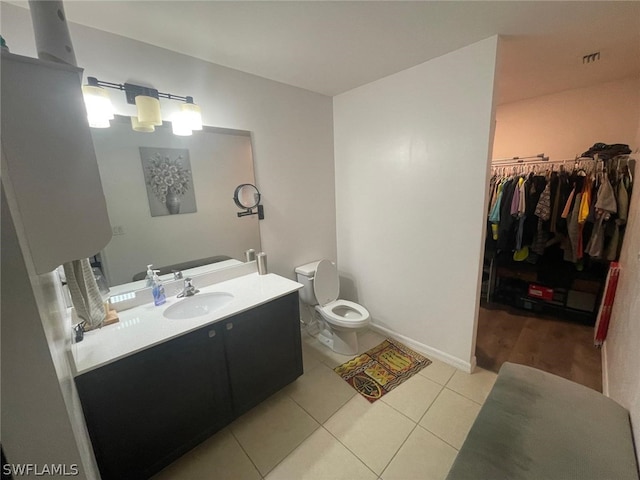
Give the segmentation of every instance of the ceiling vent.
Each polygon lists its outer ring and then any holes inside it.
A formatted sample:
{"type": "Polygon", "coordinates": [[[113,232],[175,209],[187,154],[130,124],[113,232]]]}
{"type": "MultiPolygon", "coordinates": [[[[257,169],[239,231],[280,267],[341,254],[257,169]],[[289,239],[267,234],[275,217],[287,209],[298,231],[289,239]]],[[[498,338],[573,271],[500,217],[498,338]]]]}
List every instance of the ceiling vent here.
{"type": "Polygon", "coordinates": [[[600,60],[600,52],[594,52],[596,53],[591,53],[583,56],[582,59],[582,63],[585,64],[590,64],[600,60]]]}

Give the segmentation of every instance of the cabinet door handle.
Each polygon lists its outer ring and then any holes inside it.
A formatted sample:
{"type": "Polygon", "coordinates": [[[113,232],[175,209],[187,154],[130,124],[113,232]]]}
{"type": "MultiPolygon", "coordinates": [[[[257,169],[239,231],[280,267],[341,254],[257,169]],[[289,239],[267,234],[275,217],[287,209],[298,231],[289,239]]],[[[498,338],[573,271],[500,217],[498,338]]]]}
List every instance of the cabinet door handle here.
{"type": "Polygon", "coordinates": [[[227,330],[231,330],[233,328],[233,324],[234,323],[230,322],[226,324],[226,328],[227,330]]]}
{"type": "Polygon", "coordinates": [[[211,330],[208,332],[208,336],[211,338],[215,337],[216,336],[216,332],[215,330],[211,330]]]}

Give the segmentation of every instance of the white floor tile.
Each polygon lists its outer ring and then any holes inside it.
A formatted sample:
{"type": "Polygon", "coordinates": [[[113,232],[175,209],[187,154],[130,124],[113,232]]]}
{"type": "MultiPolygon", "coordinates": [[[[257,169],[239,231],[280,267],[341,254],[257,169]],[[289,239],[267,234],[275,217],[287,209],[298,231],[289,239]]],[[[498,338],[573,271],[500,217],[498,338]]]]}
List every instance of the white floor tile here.
{"type": "Polygon", "coordinates": [[[457,370],[447,384],[447,388],[451,389],[464,396],[471,399],[480,404],[484,403],[498,376],[494,373],[477,367],[474,373],[470,374],[457,370]]]}
{"type": "Polygon", "coordinates": [[[374,480],[378,477],[346,448],[323,428],[319,428],[308,438],[291,454],[276,467],[271,472],[265,479],[269,480],[374,480]]]}
{"type": "Polygon", "coordinates": [[[457,449],[461,447],[480,409],[479,405],[471,400],[448,389],[444,388],[434,402],[420,421],[420,425],[448,443],[457,449]]]}
{"type": "Polygon", "coordinates": [[[305,373],[309,372],[318,366],[323,364],[320,360],[312,347],[311,347],[304,342],[302,344],[303,368],[305,373]]]}
{"type": "Polygon", "coordinates": [[[384,469],[416,424],[380,400],[372,404],[359,395],[356,395],[324,424],[325,428],[330,432],[371,469],[377,474],[381,474],[384,469]]]}
{"type": "Polygon", "coordinates": [[[426,378],[416,374],[385,395],[380,400],[396,409],[417,423],[438,395],[443,387],[435,382],[426,378]]]}
{"type": "Polygon", "coordinates": [[[307,348],[310,348],[313,356],[329,367],[333,368],[346,362],[355,357],[355,355],[342,355],[335,352],[315,338],[307,335],[303,340],[307,348]]]}
{"type": "Polygon", "coordinates": [[[385,340],[386,340],[386,337],[372,330],[366,330],[358,333],[358,354],[361,354],[372,348],[377,346],[385,340]]]}
{"type": "Polygon", "coordinates": [[[240,444],[256,466],[261,474],[265,475],[277,464],[290,453],[320,425],[287,395],[280,392],[256,407],[232,423],[230,428],[240,444]]]}
{"type": "Polygon", "coordinates": [[[412,433],[380,477],[384,480],[442,480],[446,477],[457,454],[455,449],[426,430],[418,426],[412,433]]]}
{"type": "Polygon", "coordinates": [[[312,370],[307,372],[283,390],[317,421],[322,424],[351,398],[358,394],[354,389],[330,368],[322,364],[312,370]]]}
{"type": "Polygon", "coordinates": [[[420,370],[419,374],[441,385],[446,385],[456,371],[456,368],[441,361],[428,356],[432,362],[430,365],[420,370]]]}
{"type": "MultiPolygon", "coordinates": [[[[437,360],[373,404],[358,394],[331,369],[355,357],[337,354],[315,339],[303,333],[303,357],[305,372],[298,380],[252,410],[159,473],[154,479],[169,480],[220,478],[238,480],[258,480],[265,475],[268,480],[375,480],[444,479],[454,459],[495,380],[496,374],[480,369],[471,376],[437,360]]],[[[381,343],[386,338],[372,330],[359,333],[359,354],[381,343]]]]}
{"type": "Polygon", "coordinates": [[[177,460],[153,477],[154,480],[188,480],[214,478],[242,480],[260,480],[261,476],[229,430],[225,429],[216,434],[177,460]]]}

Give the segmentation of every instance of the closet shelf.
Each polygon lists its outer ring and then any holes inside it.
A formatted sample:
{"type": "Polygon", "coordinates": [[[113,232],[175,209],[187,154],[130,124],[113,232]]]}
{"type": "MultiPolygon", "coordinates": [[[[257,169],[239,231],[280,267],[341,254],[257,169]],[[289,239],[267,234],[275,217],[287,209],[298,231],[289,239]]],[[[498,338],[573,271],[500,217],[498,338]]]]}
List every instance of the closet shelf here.
{"type": "Polygon", "coordinates": [[[606,275],[606,264],[601,262],[591,262],[584,271],[578,271],[572,263],[549,259],[541,258],[539,263],[535,264],[514,261],[506,251],[494,257],[494,274],[490,287],[490,300],[540,313],[546,313],[556,316],[561,319],[594,325],[598,305],[601,297],[606,275]],[[552,289],[553,297],[548,299],[536,298],[529,293],[533,285],[552,289]]]}

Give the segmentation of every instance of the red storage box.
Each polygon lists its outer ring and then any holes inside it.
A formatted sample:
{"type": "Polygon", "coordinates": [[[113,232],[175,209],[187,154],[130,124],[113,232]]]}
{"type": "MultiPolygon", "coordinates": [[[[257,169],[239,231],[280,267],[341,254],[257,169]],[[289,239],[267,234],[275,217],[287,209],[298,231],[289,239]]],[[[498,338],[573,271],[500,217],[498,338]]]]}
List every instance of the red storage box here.
{"type": "Polygon", "coordinates": [[[534,284],[530,284],[528,290],[528,296],[544,300],[552,300],[554,291],[550,288],[534,284]]]}

